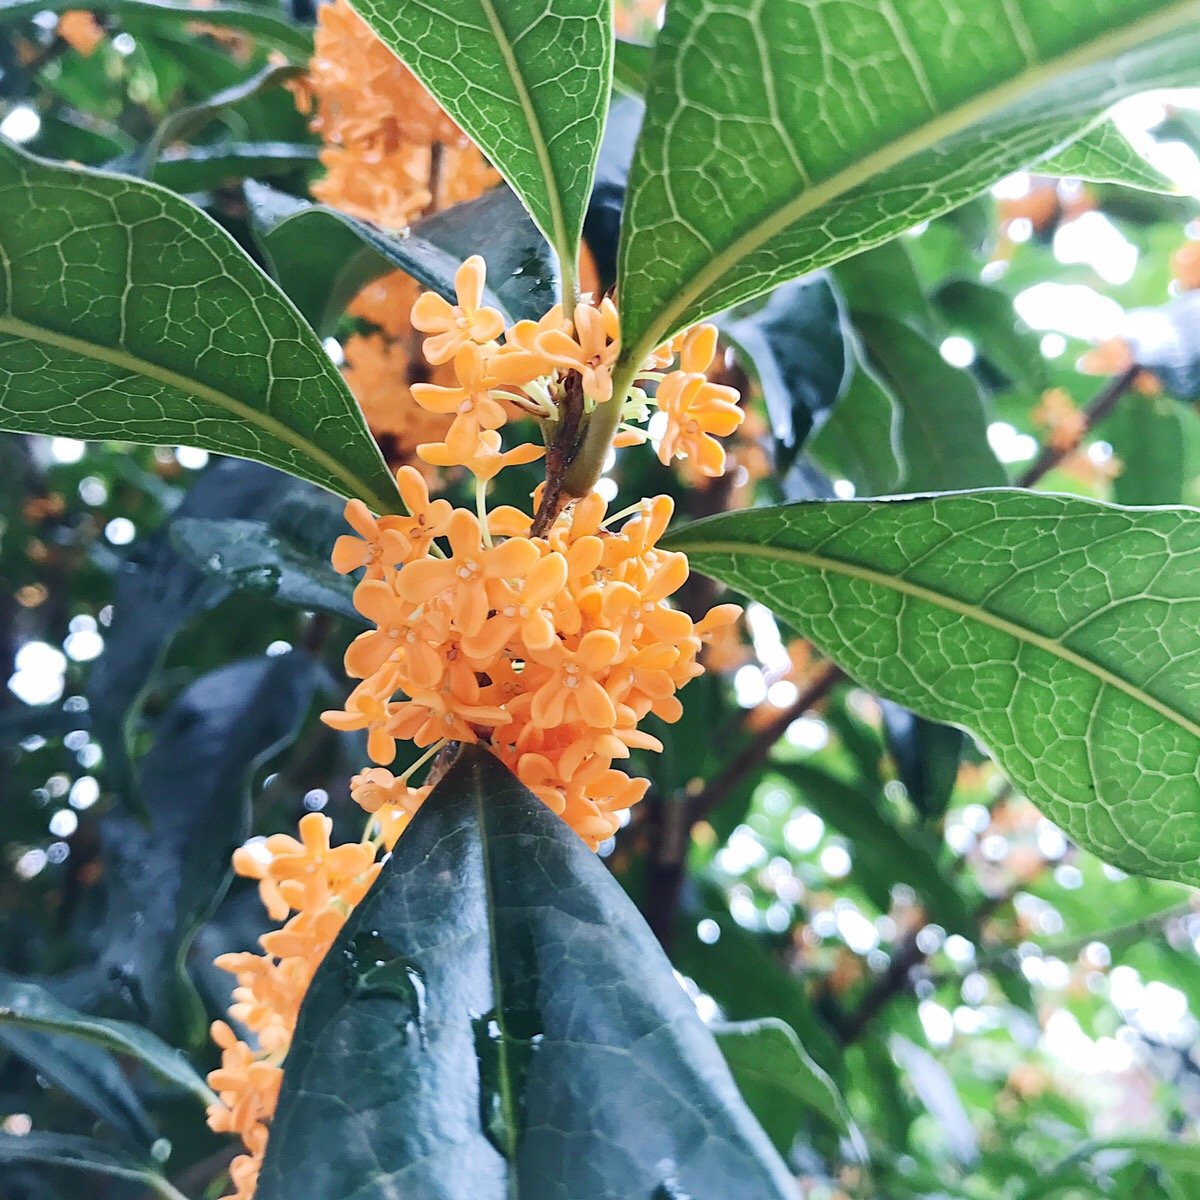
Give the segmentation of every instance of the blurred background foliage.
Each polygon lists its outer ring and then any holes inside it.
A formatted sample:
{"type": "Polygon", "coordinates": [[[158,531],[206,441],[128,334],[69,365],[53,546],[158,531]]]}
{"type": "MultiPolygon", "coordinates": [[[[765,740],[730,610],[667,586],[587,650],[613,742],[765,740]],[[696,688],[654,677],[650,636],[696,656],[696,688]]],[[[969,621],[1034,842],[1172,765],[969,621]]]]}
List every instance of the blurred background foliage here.
{"type": "MultiPolygon", "coordinates": [[[[1126,877],[1076,848],[1007,783],[964,736],[883,704],[834,672],[764,610],[752,605],[737,637],[714,649],[710,673],[687,688],[683,722],[659,729],[667,753],[639,761],[653,791],[602,854],[645,913],[706,1020],[764,1023],[721,1039],[747,1098],[813,1197],[1190,1199],[1200,1186],[1200,1144],[1185,1142],[1200,1112],[1200,910],[1185,887],[1126,877]]],[[[209,1070],[208,1021],[227,1008],[230,981],[209,965],[217,952],[251,948],[265,921],[250,884],[228,878],[228,852],[245,838],[292,828],[304,811],[328,812],[343,839],[359,835],[346,784],[366,756],[356,737],[322,727],[314,715],[343,695],[340,656],[357,629],[346,582],[322,565],[341,520],[335,499],[270,470],[194,451],[7,435],[0,439],[0,1118],[5,1133],[95,1134],[115,1155],[156,1164],[186,1196],[215,1195],[232,1149],[207,1131],[196,1104],[110,1048],[10,1029],[2,1018],[14,977],[32,978],[75,1009],[143,1023],[209,1070]]],[[[1139,99],[1117,115],[1122,134],[1179,189],[1172,195],[1062,177],[1018,175],[953,214],[723,320],[729,376],[746,389],[749,415],[724,481],[695,481],[633,454],[605,484],[615,502],[665,490],[693,517],[759,501],[993,485],[1036,470],[1045,486],[1134,505],[1200,502],[1200,451],[1188,293],[1200,284],[1200,115],[1187,97],[1139,99]],[[1131,312],[1173,343],[1097,420],[1085,409],[1138,355],[1131,312]]],[[[190,196],[263,263],[244,181],[306,198],[321,146],[289,90],[280,50],[302,60],[313,12],[304,1],[249,0],[263,27],[253,34],[132,3],[79,28],[31,5],[0,4],[0,133],[43,156],[139,173],[190,196]]],[[[0,1168],[2,1198],[147,1195],[145,1180],[72,1173],[69,1140],[46,1150],[53,1165],[0,1168]]],[[[605,279],[620,189],[639,113],[628,97],[615,111],[589,230],[598,279],[605,279]]],[[[364,323],[343,317],[330,332],[335,359],[364,323]]],[[[644,8],[624,15],[630,37],[653,30],[644,8]]],[[[697,579],[689,603],[702,610],[714,589],[697,579]]]]}

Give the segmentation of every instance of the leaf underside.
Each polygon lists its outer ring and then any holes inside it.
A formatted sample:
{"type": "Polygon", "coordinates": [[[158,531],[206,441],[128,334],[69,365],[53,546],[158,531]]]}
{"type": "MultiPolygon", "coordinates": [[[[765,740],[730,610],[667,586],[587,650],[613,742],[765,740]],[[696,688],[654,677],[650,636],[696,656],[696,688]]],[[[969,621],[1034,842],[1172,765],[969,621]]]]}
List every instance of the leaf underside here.
{"type": "Polygon", "coordinates": [[[903,500],[803,504],[722,516],[690,525],[667,540],[672,549],[687,551],[694,567],[774,609],[866,686],[928,718],[959,726],[978,736],[1015,783],[1073,838],[1109,861],[1133,872],[1195,883],[1200,880],[1200,688],[1195,631],[1200,623],[1200,512],[1190,509],[1129,510],[1075,498],[1000,489],[903,500]]]}

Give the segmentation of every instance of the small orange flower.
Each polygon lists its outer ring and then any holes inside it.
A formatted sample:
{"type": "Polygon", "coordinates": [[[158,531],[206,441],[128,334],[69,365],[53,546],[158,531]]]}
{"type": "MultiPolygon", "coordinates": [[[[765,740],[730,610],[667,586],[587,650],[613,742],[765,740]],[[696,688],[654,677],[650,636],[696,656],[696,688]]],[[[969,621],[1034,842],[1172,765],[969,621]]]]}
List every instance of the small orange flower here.
{"type": "Polygon", "coordinates": [[[731,388],[710,383],[703,374],[678,371],[670,374],[661,382],[655,397],[656,406],[667,416],[667,425],[659,445],[659,459],[666,466],[676,457],[686,457],[704,475],[715,477],[725,472],[725,450],[715,438],[729,436],[738,428],[743,418],[737,392],[731,388]]]}
{"type": "Polygon", "coordinates": [[[400,522],[399,518],[375,518],[361,500],[351,500],[345,508],[345,519],[359,536],[343,535],[336,540],[332,554],[332,564],[338,573],[345,574],[362,567],[366,567],[366,577],[372,579],[382,578],[386,567],[394,567],[407,558],[412,547],[409,541],[397,527],[400,522]]]}
{"type": "Polygon", "coordinates": [[[611,300],[606,296],[598,307],[586,304],[577,307],[574,318],[574,336],[559,328],[540,329],[532,339],[532,345],[547,363],[560,369],[580,371],[585,395],[596,403],[607,403],[612,397],[611,369],[619,351],[619,316],[611,300]]]}
{"type": "Polygon", "coordinates": [[[411,322],[414,329],[433,335],[424,341],[424,352],[429,362],[434,365],[449,362],[468,341],[484,346],[496,340],[504,331],[503,317],[497,310],[483,305],[483,295],[486,279],[486,267],[483,259],[478,255],[468,258],[459,268],[454,279],[458,304],[452,305],[436,293],[426,292],[419,297],[411,312],[411,322]]]}

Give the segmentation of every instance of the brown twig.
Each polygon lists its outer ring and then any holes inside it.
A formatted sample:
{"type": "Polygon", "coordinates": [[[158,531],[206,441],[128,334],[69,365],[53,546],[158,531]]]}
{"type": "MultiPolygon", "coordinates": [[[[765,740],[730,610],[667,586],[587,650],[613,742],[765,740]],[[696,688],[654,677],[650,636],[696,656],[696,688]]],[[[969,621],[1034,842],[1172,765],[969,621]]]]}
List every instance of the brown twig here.
{"type": "Polygon", "coordinates": [[[1046,445],[1036,460],[1017,480],[1018,487],[1031,488],[1066,458],[1077,450],[1086,434],[1111,413],[1122,396],[1126,393],[1144,369],[1135,363],[1118,375],[1112,378],[1106,386],[1092,401],[1084,411],[1085,422],[1077,437],[1065,446],[1046,445]]]}
{"type": "Polygon", "coordinates": [[[568,499],[564,491],[564,477],[578,452],[580,426],[584,409],[583,382],[579,372],[573,371],[566,376],[559,413],[547,451],[546,462],[546,479],[540,504],[531,527],[531,536],[542,537],[548,532],[568,499]]]}

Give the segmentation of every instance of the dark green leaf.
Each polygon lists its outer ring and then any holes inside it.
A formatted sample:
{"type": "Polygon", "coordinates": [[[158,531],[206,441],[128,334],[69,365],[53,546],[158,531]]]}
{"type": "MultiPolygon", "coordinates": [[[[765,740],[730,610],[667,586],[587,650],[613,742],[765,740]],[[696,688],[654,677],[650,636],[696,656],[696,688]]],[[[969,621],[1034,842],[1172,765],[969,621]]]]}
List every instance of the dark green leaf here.
{"type": "MultiPolygon", "coordinates": [[[[169,526],[134,544],[117,574],[113,621],[106,635],[106,650],[93,666],[86,688],[93,728],[105,754],[107,781],[131,803],[136,805],[136,787],[127,747],[138,727],[143,696],[176,634],[186,623],[224,601],[233,589],[229,581],[216,579],[180,555],[172,543],[169,526]]],[[[220,519],[272,515],[289,506],[302,486],[280,473],[254,463],[217,460],[193,486],[175,513],[177,519],[193,518],[220,519]]]]}
{"type": "Polygon", "coordinates": [[[39,1076],[63,1091],[109,1126],[127,1147],[149,1147],[157,1138],[156,1130],[138,1097],[117,1062],[107,1050],[95,1044],[18,1027],[0,1020],[0,1046],[22,1060],[39,1076]]]}
{"type": "Polygon", "coordinates": [[[901,447],[907,469],[900,489],[910,492],[1004,485],[1008,478],[988,442],[986,413],[978,385],[969,373],[948,365],[932,342],[904,323],[882,316],[856,314],[855,323],[867,361],[889,390],[899,408],[901,447]]]}
{"type": "Polygon", "coordinates": [[[781,1154],[787,1154],[804,1124],[805,1112],[814,1114],[844,1136],[855,1140],[858,1136],[845,1103],[828,1074],[808,1055],[792,1028],[781,1020],[769,1018],[755,1021],[714,1025],[712,1031],[745,1100],[781,1154]]]}
{"type": "Polygon", "coordinates": [[[24,1135],[0,1133],[0,1164],[32,1163],[104,1175],[150,1188],[167,1200],[188,1200],[161,1175],[153,1161],[124,1153],[100,1142],[84,1137],[35,1131],[24,1135]]]}
{"type": "Polygon", "coordinates": [[[961,730],[925,719],[890,701],[883,701],[883,722],[888,745],[910,800],[924,818],[936,820],[945,814],[954,789],[965,740],[961,730]]]}
{"type": "Polygon", "coordinates": [[[401,503],[395,484],[351,394],[318,339],[289,302],[219,227],[189,203],[150,183],[43,163],[0,141],[0,367],[7,385],[0,399],[0,429],[88,438],[186,444],[267,463],[343,495],[361,498],[378,511],[395,511],[401,503]]]}
{"type": "Polygon", "coordinates": [[[791,1194],[791,1178],[742,1103],[718,1050],[673,976],[670,965],[623,891],[581,841],[486,752],[469,746],[408,828],[369,896],[356,908],[307,993],[289,1058],[258,1192],[259,1199],[378,1200],[394,1194],[498,1200],[654,1200],[685,1195],[698,1200],[781,1198],[791,1194]]]}
{"type": "Polygon", "coordinates": [[[1117,410],[1102,426],[1102,435],[1111,445],[1122,466],[1113,484],[1114,499],[1125,505],[1179,504],[1183,499],[1186,478],[1185,459],[1184,414],[1179,405],[1165,396],[1143,396],[1135,393],[1122,398],[1117,410]]]}
{"type": "Polygon", "coordinates": [[[510,189],[500,186],[479,199],[452,208],[418,223],[404,235],[390,234],[368,223],[321,205],[313,205],[253,182],[245,186],[256,228],[276,278],[313,326],[321,333],[330,334],[351,298],[370,280],[397,267],[428,288],[454,300],[454,274],[463,260],[478,252],[486,256],[492,288],[487,300],[513,320],[540,318],[556,302],[557,270],[553,254],[510,189]],[[486,243],[480,240],[480,229],[487,229],[486,243]]]}
{"type": "Polygon", "coordinates": [[[247,788],[250,771],[293,738],[309,708],[317,681],[317,664],[298,651],[224,666],[200,678],[182,693],[160,720],[154,744],[141,764],[141,793],[151,816],[149,826],[113,813],[104,822],[108,914],[100,960],[101,974],[114,984],[138,1019],[186,1044],[203,1035],[204,1015],[194,1011],[194,997],[179,968],[194,933],[225,892],[232,851],[250,835],[250,814],[247,788]]]}
{"type": "Polygon", "coordinates": [[[838,295],[828,277],[820,275],[780,287],[760,309],[748,316],[724,323],[722,331],[738,347],[761,386],[776,441],[783,451],[779,466],[785,470],[812,432],[822,424],[847,387],[851,366],[843,330],[844,316],[838,295]]]}
{"type": "Polygon", "coordinates": [[[77,1011],[62,1003],[41,986],[0,973],[0,1026],[8,1025],[18,1030],[29,1030],[60,1035],[54,1039],[56,1044],[65,1039],[77,1039],[98,1045],[114,1053],[134,1058],[155,1075],[193,1094],[205,1105],[216,1098],[181,1052],[168,1045],[150,1032],[130,1023],[91,1016],[77,1011]]]}
{"type": "Polygon", "coordinates": [[[337,574],[329,564],[328,547],[322,555],[307,552],[278,533],[265,521],[229,519],[221,520],[186,518],[173,521],[170,527],[173,542],[199,569],[237,589],[246,588],[298,607],[328,612],[362,625],[363,619],[353,605],[354,579],[337,574]]]}
{"type": "Polygon", "coordinates": [[[357,0],[354,7],[488,157],[519,196],[559,256],[569,291],[577,285],[578,248],[611,91],[613,46],[612,0],[444,0],[440,3],[357,0]]]}
{"type": "Polygon", "coordinates": [[[666,546],[689,553],[694,568],[769,606],[867,687],[931,719],[958,725],[979,737],[1016,785],[1077,841],[1130,872],[1200,882],[1200,698],[1190,666],[1200,605],[1200,513],[1192,509],[1123,509],[1077,498],[999,490],[907,500],[802,504],[726,515],[692,524],[665,539],[666,546]]]}
{"type": "Polygon", "coordinates": [[[1046,362],[1041,352],[1039,337],[1027,328],[1016,314],[1010,297],[1002,291],[972,279],[952,278],[934,292],[934,299],[949,328],[968,336],[980,353],[1013,382],[1033,392],[1040,392],[1048,386],[1046,362]]]}
{"type": "Polygon", "coordinates": [[[674,0],[658,40],[644,131],[635,161],[622,252],[623,377],[636,371],[651,350],[675,332],[786,281],[867,248],[952,208],[1083,133],[1118,99],[1149,87],[1192,84],[1200,26],[1194,8],[1180,0],[1106,0],[1095,6],[1015,8],[1008,0],[955,0],[929,20],[923,12],[840,0],[815,6],[780,0],[733,8],[716,0],[674,0]]]}
{"type": "Polygon", "coordinates": [[[178,142],[191,141],[215,119],[229,109],[263,92],[277,87],[301,74],[304,68],[294,65],[280,65],[272,64],[252,76],[221,90],[200,103],[175,110],[162,121],[143,149],[127,164],[110,163],[110,169],[130,172],[145,176],[150,175],[164,149],[178,142]]]}
{"type": "Polygon", "coordinates": [[[870,370],[860,362],[854,366],[846,392],[808,447],[812,457],[830,472],[851,482],[859,496],[884,496],[898,488],[903,467],[900,458],[900,412],[891,395],[870,370]]]}
{"type": "Polygon", "coordinates": [[[305,178],[319,166],[317,145],[277,142],[249,143],[223,142],[211,145],[168,149],[158,158],[151,171],[153,181],[178,192],[199,192],[246,178],[291,176],[298,172],[305,178]]]}

